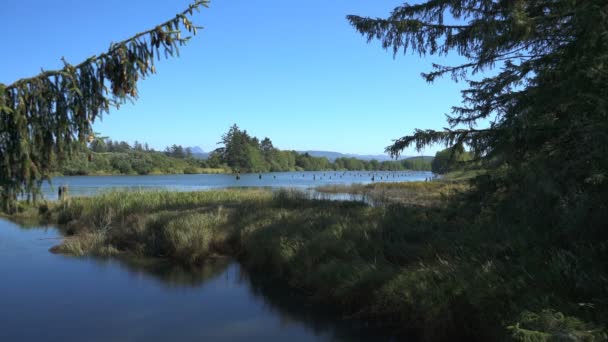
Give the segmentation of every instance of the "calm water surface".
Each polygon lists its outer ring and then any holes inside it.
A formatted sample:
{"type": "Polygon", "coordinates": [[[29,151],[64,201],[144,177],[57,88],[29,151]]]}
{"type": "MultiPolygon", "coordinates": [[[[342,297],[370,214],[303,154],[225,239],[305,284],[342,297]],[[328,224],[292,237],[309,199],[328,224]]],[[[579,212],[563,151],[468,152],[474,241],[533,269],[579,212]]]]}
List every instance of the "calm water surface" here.
{"type": "Polygon", "coordinates": [[[221,174],[217,175],[204,174],[198,175],[172,175],[150,176],[87,176],[57,177],[52,180],[52,186],[45,184],[42,190],[46,198],[53,199],[57,197],[57,187],[63,185],[69,186],[71,196],[89,196],[104,190],[121,188],[134,189],[164,189],[180,191],[193,191],[237,187],[261,187],[284,188],[308,189],[323,185],[347,185],[355,183],[365,184],[372,183],[372,176],[376,182],[395,182],[418,181],[424,180],[433,176],[431,172],[415,172],[411,171],[391,172],[382,172],[354,171],[352,172],[290,172],[261,174],[261,180],[258,174],[243,174],[238,181],[234,175],[221,174]]]}
{"type": "Polygon", "coordinates": [[[25,227],[0,219],[0,341],[270,341],[375,341],[388,339],[365,327],[361,322],[348,322],[338,319],[336,315],[311,306],[302,298],[260,282],[261,276],[249,274],[236,263],[228,259],[216,261],[200,268],[188,269],[158,263],[112,259],[76,258],[52,254],[47,249],[60,242],[60,233],[52,227],[25,227]]]}

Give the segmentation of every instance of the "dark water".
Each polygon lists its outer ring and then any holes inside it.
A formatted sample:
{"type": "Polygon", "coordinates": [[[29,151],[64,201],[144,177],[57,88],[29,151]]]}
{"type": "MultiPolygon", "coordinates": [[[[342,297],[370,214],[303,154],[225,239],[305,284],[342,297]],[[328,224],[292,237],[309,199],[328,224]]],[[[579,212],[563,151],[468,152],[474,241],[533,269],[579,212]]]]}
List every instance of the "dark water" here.
{"type": "Polygon", "coordinates": [[[395,182],[420,181],[433,176],[431,172],[415,172],[411,171],[391,172],[382,172],[356,171],[354,172],[290,172],[262,174],[261,180],[258,174],[243,174],[238,181],[234,175],[212,175],[208,174],[196,175],[131,176],[89,176],[57,177],[52,180],[53,188],[46,183],[42,189],[46,198],[53,199],[57,197],[57,186],[68,185],[71,196],[82,196],[92,195],[102,190],[115,188],[144,189],[164,189],[180,191],[191,191],[235,187],[262,187],[308,189],[323,185],[347,185],[355,183],[367,184],[372,182],[372,176],[376,182],[395,182]]]}
{"type": "Polygon", "coordinates": [[[0,341],[277,341],[375,341],[388,339],[356,322],[340,320],[335,314],[310,305],[305,299],[259,281],[263,275],[249,274],[235,262],[228,259],[215,261],[197,269],[186,269],[156,262],[112,259],[75,258],[52,254],[47,249],[60,242],[60,234],[53,228],[25,227],[0,219],[0,341]]]}

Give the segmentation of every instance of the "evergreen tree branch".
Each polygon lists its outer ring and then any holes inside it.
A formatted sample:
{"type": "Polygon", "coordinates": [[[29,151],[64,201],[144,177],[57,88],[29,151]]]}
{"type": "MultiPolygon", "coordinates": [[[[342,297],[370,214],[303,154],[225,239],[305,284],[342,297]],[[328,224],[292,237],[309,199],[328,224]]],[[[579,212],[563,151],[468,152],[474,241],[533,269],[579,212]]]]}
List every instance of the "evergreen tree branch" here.
{"type": "Polygon", "coordinates": [[[65,66],[60,70],[44,71],[36,76],[19,80],[8,86],[0,85],[0,205],[8,212],[19,195],[27,194],[28,198],[36,199],[43,181],[49,179],[52,166],[70,158],[76,142],[83,143],[94,140],[93,122],[104,113],[108,113],[111,105],[118,107],[126,101],[132,101],[138,97],[137,86],[139,79],[155,73],[154,58],[160,59],[162,52],[166,58],[179,54],[179,50],[191,37],[181,37],[182,29],[195,36],[198,28],[187,18],[201,7],[207,7],[209,0],[197,0],[173,18],[151,29],[137,34],[132,37],[110,46],[107,52],[89,58],[75,66],[64,61],[65,66]]]}
{"type": "MultiPolygon", "coordinates": [[[[9,91],[24,84],[30,83],[38,79],[61,75],[67,72],[72,68],[79,69],[85,66],[104,59],[117,52],[120,47],[136,41],[141,38],[147,36],[152,36],[162,30],[161,28],[174,23],[178,19],[183,21],[183,26],[195,36],[198,29],[203,29],[203,27],[194,25],[187,17],[193,15],[193,11],[199,11],[201,7],[208,7],[209,0],[196,0],[194,3],[190,4],[188,8],[179,13],[173,18],[162,23],[151,29],[138,33],[131,37],[117,43],[113,43],[107,52],[97,55],[93,55],[82,62],[74,66],[67,66],[60,70],[52,70],[44,71],[37,75],[32,77],[20,79],[9,85],[3,85],[5,91],[9,91]]],[[[181,34],[178,42],[186,43],[191,37],[181,38],[181,34]]],[[[176,35],[181,32],[178,30],[168,32],[169,34],[176,35]]]]}

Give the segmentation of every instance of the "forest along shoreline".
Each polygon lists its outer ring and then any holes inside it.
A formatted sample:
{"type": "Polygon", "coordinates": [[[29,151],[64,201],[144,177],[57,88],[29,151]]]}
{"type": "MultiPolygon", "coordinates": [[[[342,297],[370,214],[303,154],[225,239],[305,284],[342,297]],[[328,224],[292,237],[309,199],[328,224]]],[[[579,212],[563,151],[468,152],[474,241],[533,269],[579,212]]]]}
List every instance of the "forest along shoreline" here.
{"type": "MultiPolygon", "coordinates": [[[[185,265],[195,265],[216,257],[230,256],[235,258],[250,271],[263,273],[310,297],[315,302],[332,305],[348,317],[367,319],[395,334],[436,340],[460,337],[474,340],[497,339],[513,334],[524,324],[540,324],[537,318],[552,319],[580,334],[593,334],[600,331],[578,320],[544,308],[533,298],[549,292],[556,308],[566,309],[571,300],[566,292],[548,291],[556,277],[540,252],[543,246],[532,249],[521,241],[523,231],[484,230],[490,222],[468,220],[466,196],[471,196],[470,183],[449,181],[387,183],[316,189],[321,192],[364,194],[380,205],[369,206],[361,202],[312,199],[306,194],[295,190],[233,189],[191,192],[151,191],[114,191],[91,197],[44,203],[35,208],[25,208],[12,219],[36,218],[57,225],[67,238],[53,252],[77,256],[124,256],[159,257],[185,265]],[[536,276],[522,276],[522,268],[536,276]]],[[[532,243],[543,243],[537,238],[532,243]]]]}
{"type": "Polygon", "coordinates": [[[241,129],[235,123],[221,138],[222,146],[209,153],[205,153],[199,148],[192,148],[174,144],[163,151],[158,151],[148,145],[135,141],[132,145],[125,141],[114,141],[107,137],[92,136],[92,140],[87,144],[72,144],[73,152],[71,158],[62,162],[54,161],[50,166],[52,176],[113,175],[146,175],[255,173],[301,171],[430,171],[434,157],[426,156],[411,157],[398,160],[365,160],[333,152],[302,152],[277,149],[268,137],[260,139],[241,129]],[[335,157],[328,159],[327,154],[335,157]]]}

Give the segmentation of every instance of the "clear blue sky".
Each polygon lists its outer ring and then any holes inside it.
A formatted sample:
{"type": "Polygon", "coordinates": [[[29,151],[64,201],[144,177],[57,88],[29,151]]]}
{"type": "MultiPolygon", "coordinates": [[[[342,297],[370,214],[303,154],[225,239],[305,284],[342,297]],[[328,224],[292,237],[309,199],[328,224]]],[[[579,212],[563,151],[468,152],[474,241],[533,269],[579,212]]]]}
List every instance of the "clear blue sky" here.
{"type": "MultiPolygon", "coordinates": [[[[446,126],[445,115],[452,105],[461,103],[459,90],[465,85],[446,78],[429,85],[420,76],[421,72],[430,70],[432,62],[450,63],[455,57],[446,60],[399,54],[396,59],[376,43],[368,44],[345,20],[346,15],[386,16],[396,5],[402,4],[401,0],[311,0],[307,1],[275,0],[214,0],[208,9],[194,17],[194,21],[206,28],[181,51],[181,58],[164,60],[157,64],[157,74],[140,83],[140,98],[135,104],[122,107],[95,124],[95,130],[116,140],[147,142],[158,150],[175,143],[187,146],[199,146],[208,151],[216,148],[221,135],[234,123],[261,138],[269,136],[280,149],[340,151],[347,153],[380,154],[392,140],[412,132],[414,128],[440,129],[446,126]]],[[[171,18],[190,3],[186,0],[161,1],[157,0],[2,0],[0,18],[4,31],[0,56],[0,82],[8,84],[20,78],[37,74],[40,70],[60,68],[62,55],[73,65],[92,55],[105,51],[111,41],[119,41],[171,18]]],[[[433,155],[439,147],[422,152],[433,155]]],[[[411,149],[404,155],[420,155],[411,149]]]]}

